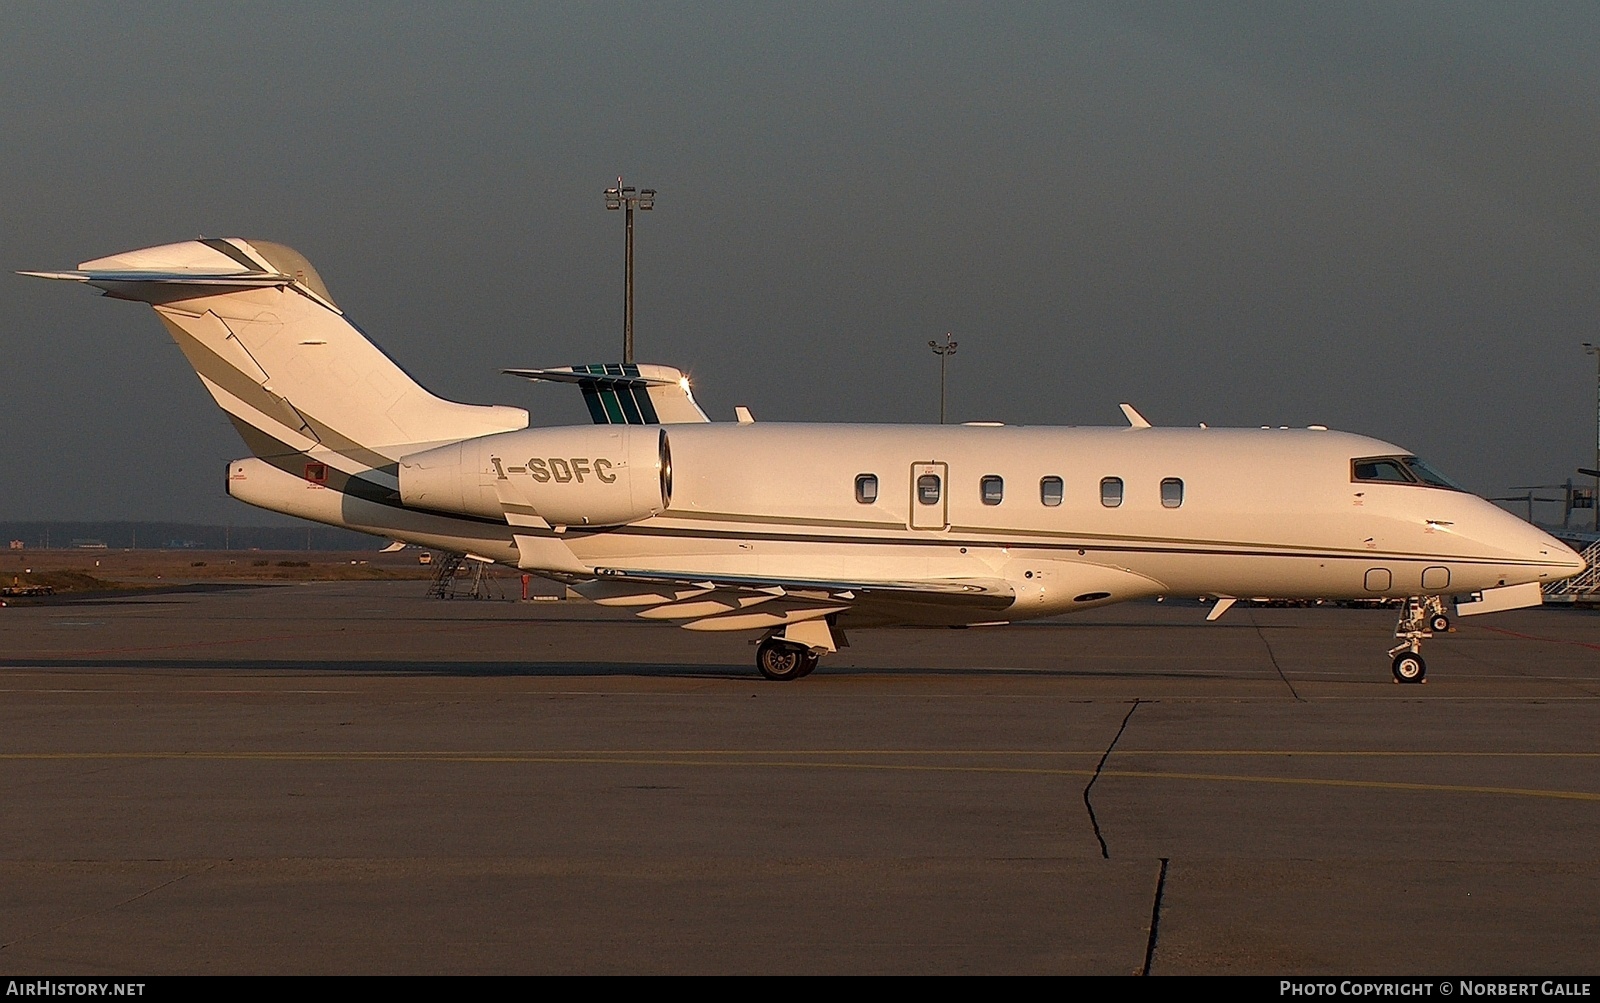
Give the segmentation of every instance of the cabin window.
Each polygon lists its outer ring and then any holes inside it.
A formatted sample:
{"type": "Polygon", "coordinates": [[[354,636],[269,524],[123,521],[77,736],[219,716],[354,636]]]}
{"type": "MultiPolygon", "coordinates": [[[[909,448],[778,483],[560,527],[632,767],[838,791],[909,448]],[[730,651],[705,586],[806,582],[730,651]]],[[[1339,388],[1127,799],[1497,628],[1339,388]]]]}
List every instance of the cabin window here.
{"type": "Polygon", "coordinates": [[[992,506],[1000,504],[1003,500],[1004,486],[1003,479],[997,475],[986,475],[981,479],[980,484],[981,499],[983,504],[992,506]]]}
{"type": "Polygon", "coordinates": [[[1042,505],[1049,507],[1056,507],[1062,504],[1064,489],[1062,477],[1048,476],[1041,479],[1040,484],[1040,494],[1042,505]]]}
{"type": "Polygon", "coordinates": [[[1106,477],[1101,480],[1101,502],[1106,507],[1117,507],[1122,504],[1124,487],[1122,479],[1117,477],[1106,477]]]}
{"type": "Polygon", "coordinates": [[[938,504],[941,496],[941,480],[938,475],[930,474],[924,474],[917,479],[917,496],[920,504],[930,506],[938,504]]]}
{"type": "Polygon", "coordinates": [[[855,480],[855,497],[859,504],[873,504],[878,498],[878,478],[873,474],[860,474],[855,480]]]}
{"type": "Polygon", "coordinates": [[[1166,478],[1161,481],[1161,501],[1163,506],[1167,508],[1177,508],[1182,505],[1184,496],[1184,485],[1182,480],[1177,478],[1166,478]]]}

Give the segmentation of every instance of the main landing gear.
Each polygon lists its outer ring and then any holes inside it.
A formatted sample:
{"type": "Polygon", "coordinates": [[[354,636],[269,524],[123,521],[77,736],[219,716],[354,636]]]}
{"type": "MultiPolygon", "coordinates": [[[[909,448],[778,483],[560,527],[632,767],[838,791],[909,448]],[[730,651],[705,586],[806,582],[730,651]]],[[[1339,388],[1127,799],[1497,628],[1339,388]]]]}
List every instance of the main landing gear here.
{"type": "Polygon", "coordinates": [[[1442,598],[1438,596],[1412,597],[1406,598],[1394,634],[1402,642],[1389,651],[1392,661],[1392,673],[1397,683],[1424,683],[1426,675],[1426,664],[1420,654],[1421,641],[1437,633],[1446,632],[1452,628],[1442,598]]]}
{"type": "Polygon", "coordinates": [[[763,639],[757,648],[756,665],[761,674],[769,680],[786,681],[804,678],[817,668],[822,654],[831,653],[848,644],[843,631],[825,618],[789,623],[763,639]]]}
{"type": "Polygon", "coordinates": [[[819,665],[820,655],[804,646],[776,638],[768,638],[758,646],[756,660],[758,669],[765,678],[776,681],[787,681],[802,678],[810,674],[819,665]]]}

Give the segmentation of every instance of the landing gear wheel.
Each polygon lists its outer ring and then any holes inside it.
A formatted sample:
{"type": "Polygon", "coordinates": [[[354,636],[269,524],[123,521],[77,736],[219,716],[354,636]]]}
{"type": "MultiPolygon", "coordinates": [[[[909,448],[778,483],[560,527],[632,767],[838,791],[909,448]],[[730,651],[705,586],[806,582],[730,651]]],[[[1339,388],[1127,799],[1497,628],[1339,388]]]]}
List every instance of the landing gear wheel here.
{"type": "Polygon", "coordinates": [[[1395,656],[1392,665],[1392,670],[1395,680],[1402,683],[1423,683],[1426,673],[1426,665],[1421,656],[1417,653],[1406,651],[1395,656]]]}
{"type": "Polygon", "coordinates": [[[1444,633],[1450,631],[1450,621],[1449,617],[1443,614],[1434,614],[1429,621],[1429,629],[1434,633],[1444,633]]]}
{"type": "Polygon", "coordinates": [[[802,678],[812,673],[818,666],[820,662],[820,655],[807,649],[804,655],[804,660],[803,667],[795,678],[802,678]]]}
{"type": "Polygon", "coordinates": [[[759,645],[756,658],[757,668],[765,678],[775,681],[787,681],[801,678],[815,667],[816,662],[807,649],[791,643],[768,638],[759,645]]]}

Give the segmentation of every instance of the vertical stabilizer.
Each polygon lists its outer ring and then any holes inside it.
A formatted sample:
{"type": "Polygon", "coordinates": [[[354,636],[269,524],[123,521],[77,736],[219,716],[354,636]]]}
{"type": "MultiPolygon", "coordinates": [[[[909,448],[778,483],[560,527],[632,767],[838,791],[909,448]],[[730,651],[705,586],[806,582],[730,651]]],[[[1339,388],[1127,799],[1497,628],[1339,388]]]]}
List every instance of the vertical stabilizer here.
{"type": "Polygon", "coordinates": [[[304,256],[280,244],[231,238],[189,241],[127,252],[82,263],[77,271],[23,273],[92,284],[114,297],[150,303],[217,403],[227,412],[254,454],[265,458],[314,453],[344,458],[343,467],[382,467],[423,443],[445,442],[527,427],[527,412],[519,408],[455,403],[430,394],[376,347],[339,309],[321,278],[304,256]]]}

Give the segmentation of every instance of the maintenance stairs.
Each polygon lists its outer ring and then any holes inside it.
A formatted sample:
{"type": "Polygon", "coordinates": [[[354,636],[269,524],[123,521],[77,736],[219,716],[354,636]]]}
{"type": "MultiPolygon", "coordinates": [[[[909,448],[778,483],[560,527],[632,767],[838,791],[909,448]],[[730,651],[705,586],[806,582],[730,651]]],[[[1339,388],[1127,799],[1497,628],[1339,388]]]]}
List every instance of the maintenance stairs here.
{"type": "Polygon", "coordinates": [[[436,561],[436,569],[428,591],[428,597],[435,599],[505,599],[504,591],[498,580],[487,572],[491,565],[481,560],[472,559],[461,553],[443,553],[436,561]],[[464,569],[470,564],[470,571],[464,569]]]}
{"type": "Polygon", "coordinates": [[[1590,544],[1580,552],[1588,564],[1584,572],[1572,578],[1545,584],[1542,589],[1546,603],[1559,603],[1589,606],[1600,605],[1600,540],[1590,544]]]}

